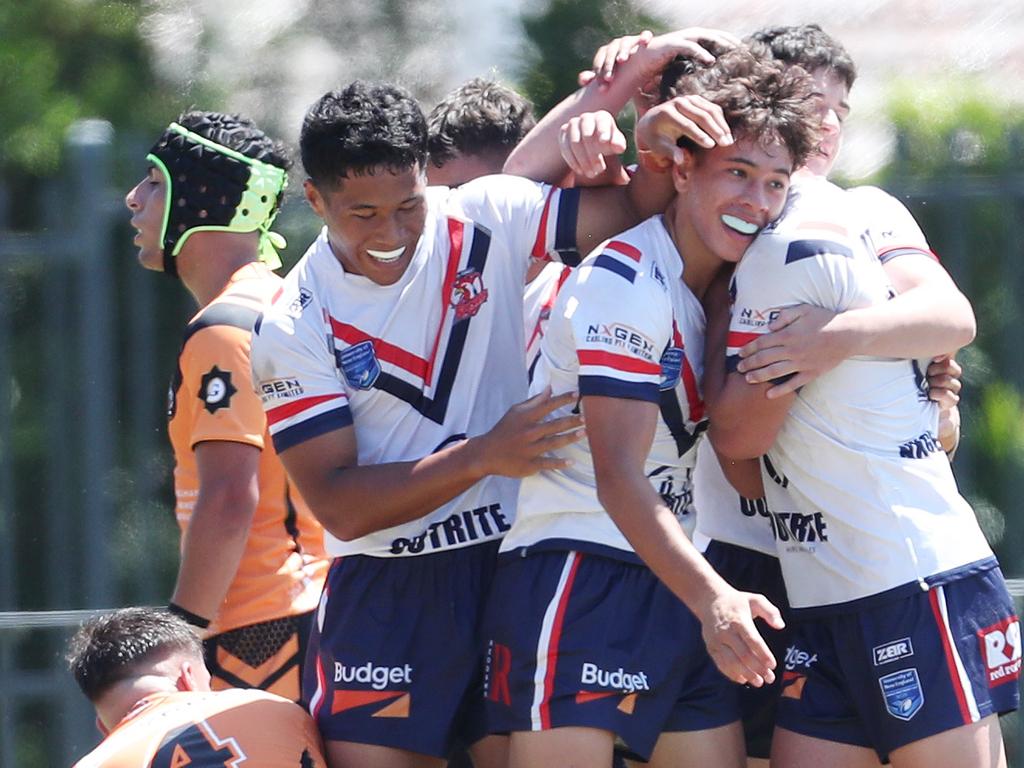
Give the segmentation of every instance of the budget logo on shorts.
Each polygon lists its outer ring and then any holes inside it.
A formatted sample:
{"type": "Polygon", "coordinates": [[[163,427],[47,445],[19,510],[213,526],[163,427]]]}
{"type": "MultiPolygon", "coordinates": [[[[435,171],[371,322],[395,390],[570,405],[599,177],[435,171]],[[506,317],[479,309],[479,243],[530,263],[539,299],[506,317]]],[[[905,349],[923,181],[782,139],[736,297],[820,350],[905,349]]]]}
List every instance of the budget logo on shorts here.
{"type": "Polygon", "coordinates": [[[338,361],[348,384],[356,389],[367,390],[371,388],[381,373],[381,368],[376,356],[372,341],[367,340],[346,348],[338,353],[338,361]]]}
{"type": "Polygon", "coordinates": [[[476,315],[481,307],[488,297],[488,291],[483,285],[481,272],[475,270],[469,270],[459,273],[456,277],[452,288],[451,305],[455,311],[455,322],[460,321],[476,315]]]}
{"type": "Polygon", "coordinates": [[[1021,631],[1018,619],[1014,616],[978,632],[982,655],[985,659],[989,684],[991,688],[1020,678],[1022,660],[1021,631]]]}
{"type": "Polygon", "coordinates": [[[917,669],[912,668],[895,672],[880,678],[879,682],[887,710],[895,718],[906,721],[911,720],[922,708],[924,701],[924,696],[917,669]]]}
{"type": "Polygon", "coordinates": [[[683,349],[675,347],[669,347],[662,355],[660,360],[661,370],[661,380],[659,386],[659,390],[669,390],[674,389],[679,382],[681,374],[684,358],[684,353],[683,349]]]}
{"type": "Polygon", "coordinates": [[[334,665],[334,684],[353,684],[358,687],[334,689],[330,713],[335,714],[357,709],[373,718],[409,718],[411,702],[412,666],[408,664],[396,666],[382,666],[370,661],[358,666],[347,665],[336,661],[334,665]],[[401,690],[392,690],[395,685],[403,686],[401,690]]]}

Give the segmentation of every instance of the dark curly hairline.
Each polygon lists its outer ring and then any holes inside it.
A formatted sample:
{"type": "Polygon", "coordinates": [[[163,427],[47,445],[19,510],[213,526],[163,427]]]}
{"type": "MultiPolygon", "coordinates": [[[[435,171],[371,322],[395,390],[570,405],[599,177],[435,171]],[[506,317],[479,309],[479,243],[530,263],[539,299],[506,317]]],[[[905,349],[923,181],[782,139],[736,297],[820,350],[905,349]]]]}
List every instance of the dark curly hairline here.
{"type": "Polygon", "coordinates": [[[532,106],[528,100],[513,90],[495,81],[482,78],[473,78],[457,88],[436,105],[427,118],[428,130],[428,157],[437,168],[456,157],[466,155],[508,155],[535,124],[532,106]]]}
{"type": "Polygon", "coordinates": [[[340,180],[352,176],[373,175],[379,170],[401,172],[416,167],[423,168],[427,157],[427,135],[426,120],[417,102],[405,89],[389,84],[376,84],[356,80],[344,89],[328,92],[311,107],[305,116],[300,136],[300,151],[304,170],[316,186],[335,186],[340,180]]]}
{"type": "Polygon", "coordinates": [[[66,657],[68,667],[82,691],[90,701],[95,702],[114,685],[133,676],[140,667],[161,657],[176,653],[182,653],[203,659],[203,650],[201,641],[189,625],[177,616],[149,608],[125,608],[90,619],[76,633],[69,642],[66,657]]]}
{"type": "Polygon", "coordinates": [[[767,46],[773,57],[787,64],[800,66],[809,72],[826,67],[840,77],[848,89],[852,88],[857,77],[857,70],[853,59],[841,43],[823,30],[817,23],[801,25],[768,27],[757,31],[749,36],[748,41],[767,46]]]}
{"type": "Polygon", "coordinates": [[[802,165],[818,145],[820,121],[811,98],[812,82],[808,74],[799,67],[786,66],[744,47],[724,54],[712,65],[684,75],[665,91],[668,96],[698,94],[720,106],[734,138],[752,140],[766,148],[775,143],[782,143],[790,152],[795,169],[802,165]]]}

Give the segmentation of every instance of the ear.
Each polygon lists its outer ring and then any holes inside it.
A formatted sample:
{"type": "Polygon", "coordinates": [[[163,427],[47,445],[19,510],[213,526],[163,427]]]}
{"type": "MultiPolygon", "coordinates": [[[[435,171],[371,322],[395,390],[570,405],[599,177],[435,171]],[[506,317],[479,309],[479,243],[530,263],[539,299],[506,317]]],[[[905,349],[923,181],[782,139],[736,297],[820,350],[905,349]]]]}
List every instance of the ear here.
{"type": "Polygon", "coordinates": [[[180,662],[178,679],[174,682],[178,691],[196,691],[205,692],[210,690],[210,674],[202,660],[195,660],[185,659],[180,662]]]}
{"type": "Polygon", "coordinates": [[[684,147],[680,149],[683,157],[682,162],[673,163],[671,170],[673,185],[677,193],[681,193],[687,190],[692,184],[692,179],[696,161],[694,150],[684,147]]]}
{"type": "Polygon", "coordinates": [[[313,183],[311,179],[308,178],[303,181],[303,187],[304,195],[316,215],[324,219],[326,205],[322,195],[313,183]]]}

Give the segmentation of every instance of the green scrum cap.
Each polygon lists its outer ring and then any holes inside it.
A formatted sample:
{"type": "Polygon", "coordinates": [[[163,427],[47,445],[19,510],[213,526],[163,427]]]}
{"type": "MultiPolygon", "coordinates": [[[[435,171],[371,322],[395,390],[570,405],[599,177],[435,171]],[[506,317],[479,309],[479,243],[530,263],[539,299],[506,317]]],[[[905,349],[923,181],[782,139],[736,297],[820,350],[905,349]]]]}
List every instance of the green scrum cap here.
{"type": "Polygon", "coordinates": [[[200,231],[260,232],[258,259],[274,270],[282,265],[277,250],[286,246],[284,238],[270,228],[278,212],[278,202],[287,182],[287,172],[282,168],[250,157],[203,137],[172,121],[146,157],[163,174],[167,189],[161,237],[163,252],[164,272],[177,276],[175,259],[189,236],[200,231]]]}

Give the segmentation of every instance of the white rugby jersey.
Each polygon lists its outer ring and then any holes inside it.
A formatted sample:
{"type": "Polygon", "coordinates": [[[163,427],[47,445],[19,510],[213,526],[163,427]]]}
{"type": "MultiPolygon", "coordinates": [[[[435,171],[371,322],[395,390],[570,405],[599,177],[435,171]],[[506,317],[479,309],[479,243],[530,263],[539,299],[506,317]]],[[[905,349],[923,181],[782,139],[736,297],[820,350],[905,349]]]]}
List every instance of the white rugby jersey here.
{"type": "MultiPolygon", "coordinates": [[[[706,425],[700,385],[706,322],[701,304],[682,281],[683,263],[659,215],[601,245],[569,276],[557,297],[529,390],[536,394],[549,385],[555,394],[576,390],[582,395],[600,395],[658,402],[661,416],[645,469],[652,483],[679,517],[691,516],[690,474],[694,459],[693,447],[706,425]]],[[[597,550],[635,560],[631,546],[598,501],[595,476],[588,446],[584,441],[560,450],[557,454],[574,462],[569,469],[543,472],[523,480],[517,519],[501,546],[503,550],[533,545],[597,550]]],[[[567,415],[568,409],[552,416],[567,415]]]]}
{"type": "MultiPolygon", "coordinates": [[[[784,528],[776,529],[779,520],[769,514],[766,499],[743,499],[725,478],[709,441],[699,447],[694,474],[694,506],[697,512],[695,541],[704,542],[713,539],[772,555],[776,553],[776,538],[785,539],[790,532],[784,528]]],[[[847,201],[846,210],[851,211],[866,225],[878,258],[883,264],[895,257],[910,253],[923,253],[937,260],[917,222],[903,204],[891,195],[876,187],[862,186],[846,189],[847,201]]],[[[800,201],[808,198],[795,196],[788,202],[785,215],[799,215],[800,201]]],[[[800,179],[793,183],[794,194],[804,180],[814,184],[814,179],[800,179]]]]}
{"type": "MultiPolygon", "coordinates": [[[[327,432],[354,425],[360,465],[418,460],[457,440],[486,433],[527,392],[523,331],[523,289],[528,256],[574,249],[578,195],[516,177],[493,175],[456,188],[428,188],[426,224],[407,270],[397,283],[386,287],[345,271],[331,250],[325,229],[287,276],[284,291],[254,332],[252,351],[254,381],[263,398],[271,435],[278,452],[327,432]]],[[[471,545],[502,536],[514,519],[518,480],[494,476],[485,478],[449,502],[418,519],[344,543],[327,533],[327,549],[331,555],[403,556],[424,554],[471,545]]]]}
{"type": "MultiPolygon", "coordinates": [[[[965,569],[989,567],[995,561],[969,505],[959,494],[948,462],[936,438],[938,407],[927,399],[924,361],[853,357],[800,390],[774,444],[762,461],[768,505],[778,527],[790,534],[775,543],[793,608],[832,606],[900,588],[917,589],[942,582],[965,569]]],[[[734,304],[728,344],[732,363],[738,362],[737,349],[766,328],[776,310],[802,302],[841,311],[886,301],[892,295],[874,247],[861,220],[847,211],[847,193],[823,180],[801,184],[796,190],[794,203],[775,227],[765,230],[748,250],[733,276],[734,304]]]]}
{"type": "Polygon", "coordinates": [[[533,367],[539,357],[541,341],[544,335],[558,292],[572,270],[567,264],[554,262],[546,265],[541,271],[526,287],[524,295],[524,311],[523,316],[526,347],[526,360],[528,371],[532,372],[533,367]]]}
{"type": "Polygon", "coordinates": [[[860,186],[846,190],[848,205],[853,206],[868,228],[878,257],[883,264],[893,258],[908,253],[923,253],[938,260],[913,216],[899,200],[881,189],[871,186],[860,186]]]}

